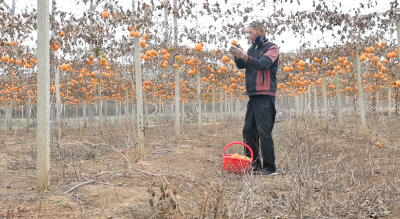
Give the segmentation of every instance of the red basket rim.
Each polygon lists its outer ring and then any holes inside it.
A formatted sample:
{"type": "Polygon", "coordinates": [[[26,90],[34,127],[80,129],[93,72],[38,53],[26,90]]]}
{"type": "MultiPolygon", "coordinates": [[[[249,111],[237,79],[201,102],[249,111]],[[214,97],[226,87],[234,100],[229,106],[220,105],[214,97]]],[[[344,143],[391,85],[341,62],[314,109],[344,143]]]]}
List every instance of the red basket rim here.
{"type": "MultiPolygon", "coordinates": [[[[235,145],[237,144],[242,145],[248,148],[251,154],[251,158],[250,162],[254,161],[253,160],[253,152],[251,148],[246,144],[242,142],[232,142],[225,146],[225,147],[223,151],[223,158],[228,158],[228,156],[225,155],[233,155],[231,154],[226,154],[226,151],[230,146],[235,145]]],[[[238,158],[233,158],[229,156],[229,160],[230,159],[238,159],[240,160],[249,161],[244,159],[238,158]]]]}

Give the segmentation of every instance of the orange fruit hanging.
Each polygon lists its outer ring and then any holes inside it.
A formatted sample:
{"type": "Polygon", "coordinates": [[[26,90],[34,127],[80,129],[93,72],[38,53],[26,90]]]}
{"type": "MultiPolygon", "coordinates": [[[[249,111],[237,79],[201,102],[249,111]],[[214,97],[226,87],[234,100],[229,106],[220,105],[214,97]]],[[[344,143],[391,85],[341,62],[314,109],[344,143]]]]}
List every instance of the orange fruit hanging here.
{"type": "Polygon", "coordinates": [[[142,40],[141,42],[140,40],[140,44],[141,48],[145,48],[146,46],[146,42],[142,40]]]}
{"type": "Polygon", "coordinates": [[[197,51],[201,51],[202,49],[202,45],[201,44],[197,44],[195,47],[196,52],[197,51]]]}
{"type": "Polygon", "coordinates": [[[110,14],[107,10],[102,12],[102,17],[106,19],[109,18],[110,14]]]}

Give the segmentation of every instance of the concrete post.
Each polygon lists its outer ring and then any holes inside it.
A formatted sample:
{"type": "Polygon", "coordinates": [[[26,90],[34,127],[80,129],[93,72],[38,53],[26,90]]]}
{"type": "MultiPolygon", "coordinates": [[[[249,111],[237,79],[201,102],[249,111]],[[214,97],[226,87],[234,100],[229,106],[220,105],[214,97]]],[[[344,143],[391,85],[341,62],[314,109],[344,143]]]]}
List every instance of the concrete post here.
{"type": "Polygon", "coordinates": [[[37,58],[38,62],[37,69],[37,81],[38,85],[37,90],[38,94],[37,101],[37,175],[37,191],[42,192],[46,191],[49,185],[50,179],[49,173],[50,167],[50,93],[50,73],[49,34],[50,28],[49,4],[49,0],[37,0],[37,58]]]}

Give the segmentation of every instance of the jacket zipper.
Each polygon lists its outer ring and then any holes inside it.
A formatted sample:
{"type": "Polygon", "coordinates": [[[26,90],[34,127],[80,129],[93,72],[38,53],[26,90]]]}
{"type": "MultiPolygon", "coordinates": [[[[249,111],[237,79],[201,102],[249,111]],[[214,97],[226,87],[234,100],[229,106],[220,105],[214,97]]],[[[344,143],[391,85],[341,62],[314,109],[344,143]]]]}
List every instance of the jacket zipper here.
{"type": "MultiPolygon", "coordinates": [[[[261,72],[260,70],[261,76],[261,85],[264,85],[265,77],[264,72],[261,72]]],[[[258,46],[257,44],[255,52],[256,51],[259,49],[257,48],[258,46]]]]}

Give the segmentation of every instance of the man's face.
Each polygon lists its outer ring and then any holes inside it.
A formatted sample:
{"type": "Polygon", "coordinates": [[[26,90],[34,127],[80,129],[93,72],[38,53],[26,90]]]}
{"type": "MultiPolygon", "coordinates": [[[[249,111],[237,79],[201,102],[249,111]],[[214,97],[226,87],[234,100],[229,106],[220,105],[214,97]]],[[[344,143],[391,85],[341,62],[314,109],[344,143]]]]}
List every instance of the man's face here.
{"type": "Polygon", "coordinates": [[[249,38],[253,44],[254,42],[255,44],[255,40],[260,34],[261,36],[261,32],[257,30],[256,31],[253,27],[249,27],[248,30],[249,38]]]}

